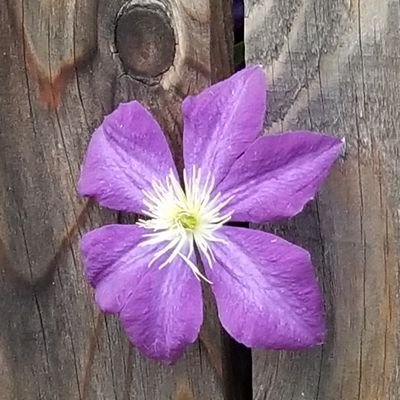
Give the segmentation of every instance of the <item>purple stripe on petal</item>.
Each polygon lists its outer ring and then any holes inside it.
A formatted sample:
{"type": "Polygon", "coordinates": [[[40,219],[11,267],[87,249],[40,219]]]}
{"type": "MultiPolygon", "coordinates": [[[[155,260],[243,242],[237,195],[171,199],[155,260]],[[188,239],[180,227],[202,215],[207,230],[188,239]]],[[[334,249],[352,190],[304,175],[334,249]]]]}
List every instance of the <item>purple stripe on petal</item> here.
{"type": "Polygon", "coordinates": [[[164,179],[171,169],[175,172],[175,167],[169,147],[159,125],[147,110],[137,102],[121,103],[116,110],[105,118],[103,122],[93,135],[86,154],[78,186],[79,193],[83,196],[93,197],[103,206],[119,210],[140,213],[143,209],[143,190],[150,190],[152,181],[164,179]]]}
{"type": "Polygon", "coordinates": [[[149,267],[150,261],[160,247],[139,245],[143,232],[149,232],[135,225],[109,225],[88,233],[81,242],[86,275],[89,281],[96,289],[95,298],[100,309],[105,312],[118,314],[131,342],[149,357],[168,362],[175,362],[187,345],[195,341],[199,332],[203,316],[201,287],[199,282],[188,267],[180,258],[161,270],[157,269],[165,257],[157,261],[149,267]]]}
{"type": "Polygon", "coordinates": [[[232,221],[247,221],[259,223],[293,216],[301,212],[306,203],[314,198],[334,162],[339,156],[343,143],[337,138],[316,133],[308,132],[293,132],[285,134],[266,136],[257,139],[235,163],[226,177],[217,188],[226,198],[235,196],[223,212],[233,212],[232,221]]]}
{"type": "Polygon", "coordinates": [[[223,326],[232,337],[249,347],[279,349],[299,349],[321,344],[324,338],[325,328],[320,290],[315,277],[309,253],[303,249],[271,234],[250,229],[231,227],[224,227],[217,233],[226,243],[214,243],[212,246],[216,259],[212,269],[206,268],[207,277],[214,283],[211,287],[216,298],[219,317],[223,326]]]}
{"type": "Polygon", "coordinates": [[[265,115],[266,101],[266,83],[264,74],[261,68],[253,66],[242,70],[226,80],[209,87],[197,96],[186,98],[183,103],[184,123],[184,135],[183,140],[185,168],[190,171],[194,165],[208,171],[212,171],[217,183],[222,180],[234,162],[256,138],[261,131],[265,115]]]}

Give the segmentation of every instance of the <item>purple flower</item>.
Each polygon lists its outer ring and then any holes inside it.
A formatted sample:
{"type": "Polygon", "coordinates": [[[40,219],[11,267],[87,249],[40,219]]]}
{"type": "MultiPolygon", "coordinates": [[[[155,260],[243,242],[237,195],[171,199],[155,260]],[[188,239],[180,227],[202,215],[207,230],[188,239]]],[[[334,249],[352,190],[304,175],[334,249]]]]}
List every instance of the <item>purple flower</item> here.
{"type": "Polygon", "coordinates": [[[215,296],[221,323],[230,335],[247,346],[276,349],[298,349],[322,344],[325,330],[322,300],[309,253],[305,250],[269,233],[224,225],[228,222],[243,221],[258,223],[290,217],[300,212],[306,203],[313,198],[341,150],[341,141],[336,138],[305,131],[258,137],[262,129],[266,105],[266,81],[261,67],[249,67],[205,90],[197,96],[186,98],[183,103],[184,124],[183,145],[185,167],[182,185],[166,140],[158,124],[146,109],[135,101],[122,104],[104,120],[91,139],[79,183],[80,195],[93,197],[103,206],[146,216],[134,225],[108,225],[90,232],[81,239],[86,278],[95,289],[96,304],[105,312],[118,314],[131,342],[149,357],[169,362],[175,361],[182,353],[185,347],[196,340],[203,318],[201,280],[209,282],[215,296]],[[204,266],[204,275],[198,267],[200,261],[204,266]]]}

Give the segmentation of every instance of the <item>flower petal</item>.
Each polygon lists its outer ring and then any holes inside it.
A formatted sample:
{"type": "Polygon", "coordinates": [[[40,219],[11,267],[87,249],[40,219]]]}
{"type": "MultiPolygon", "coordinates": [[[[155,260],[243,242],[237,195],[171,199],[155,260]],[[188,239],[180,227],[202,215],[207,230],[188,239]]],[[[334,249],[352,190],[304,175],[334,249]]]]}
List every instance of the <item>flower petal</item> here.
{"type": "Polygon", "coordinates": [[[139,243],[143,240],[143,234],[148,233],[145,229],[136,225],[107,225],[92,231],[84,235],[81,241],[81,249],[84,265],[84,272],[87,280],[96,290],[96,301],[103,312],[119,313],[133,290],[132,279],[139,280],[146,269],[137,267],[137,257],[144,259],[143,265],[151,259],[154,249],[150,247],[138,247],[139,243]]]}
{"type": "Polygon", "coordinates": [[[158,124],[148,111],[137,102],[121,103],[116,110],[109,115],[95,132],[90,142],[85,158],[78,186],[78,190],[81,195],[93,197],[103,206],[119,210],[140,213],[143,209],[143,190],[150,190],[152,181],[164,179],[171,169],[175,172],[175,167],[171,153],[165,138],[158,124]]]}
{"type": "Polygon", "coordinates": [[[203,318],[201,285],[187,265],[180,259],[176,259],[168,266],[160,270],[154,264],[138,283],[135,291],[129,298],[127,303],[120,313],[122,323],[131,341],[145,354],[149,357],[169,362],[174,362],[181,356],[187,344],[192,343],[197,339],[203,318]]]}
{"type": "Polygon", "coordinates": [[[89,281],[96,289],[96,302],[103,312],[118,313],[131,342],[149,357],[168,362],[176,361],[189,343],[193,343],[198,335],[203,317],[201,285],[187,265],[180,259],[174,260],[171,264],[160,270],[158,268],[163,259],[157,261],[149,267],[150,262],[154,254],[160,247],[139,245],[143,232],[149,232],[134,225],[111,225],[91,232],[84,237],[82,244],[86,275],[89,281]]]}
{"type": "Polygon", "coordinates": [[[248,221],[258,223],[294,216],[300,212],[308,201],[312,200],[326,177],[332,165],[339,155],[342,147],[342,142],[337,138],[316,133],[308,132],[293,132],[285,134],[266,136],[257,139],[235,163],[224,180],[218,186],[216,190],[224,194],[224,198],[234,197],[223,212],[232,212],[232,221],[248,221]]]}
{"type": "Polygon", "coordinates": [[[206,89],[197,96],[186,98],[183,103],[184,123],[184,132],[183,139],[185,167],[190,172],[193,166],[213,172],[216,183],[220,182],[234,162],[256,138],[262,128],[265,116],[266,100],[266,85],[264,73],[260,67],[253,66],[240,71],[227,80],[218,83],[206,89]]]}
{"type": "MultiPolygon", "coordinates": [[[[318,284],[315,277],[309,253],[303,249],[271,234],[255,230],[225,226],[218,231],[219,235],[226,243],[213,243],[212,247],[216,260],[212,269],[206,267],[207,276],[213,282],[212,289],[215,295],[220,319],[223,326],[232,337],[249,347],[280,349],[299,349],[321,344],[325,333],[322,303],[318,284]]],[[[207,265],[206,260],[202,262],[207,265]]]]}

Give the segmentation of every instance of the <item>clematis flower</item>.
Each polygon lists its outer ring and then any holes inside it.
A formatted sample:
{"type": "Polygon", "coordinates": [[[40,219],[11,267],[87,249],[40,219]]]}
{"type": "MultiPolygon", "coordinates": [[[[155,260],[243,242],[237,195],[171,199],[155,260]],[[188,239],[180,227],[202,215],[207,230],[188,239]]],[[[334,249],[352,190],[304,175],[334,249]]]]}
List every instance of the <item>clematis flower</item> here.
{"type": "Polygon", "coordinates": [[[322,300],[309,252],[270,233],[228,225],[236,221],[259,223],[295,216],[314,197],[341,150],[341,141],[336,138],[306,131],[261,136],[266,106],[266,85],[264,73],[259,66],[246,68],[224,81],[211,86],[196,96],[186,98],[183,103],[184,127],[183,139],[184,171],[178,173],[165,137],[156,121],[144,107],[135,101],[122,104],[104,120],[91,139],[84,162],[79,183],[79,194],[95,198],[102,206],[141,215],[137,225],[107,225],[85,234],[81,243],[86,277],[95,290],[95,299],[101,311],[117,314],[131,342],[148,357],[169,362],[177,360],[187,345],[196,340],[203,318],[201,281],[212,287],[222,325],[233,338],[249,347],[277,349],[300,349],[323,343],[325,331],[322,300]]]}

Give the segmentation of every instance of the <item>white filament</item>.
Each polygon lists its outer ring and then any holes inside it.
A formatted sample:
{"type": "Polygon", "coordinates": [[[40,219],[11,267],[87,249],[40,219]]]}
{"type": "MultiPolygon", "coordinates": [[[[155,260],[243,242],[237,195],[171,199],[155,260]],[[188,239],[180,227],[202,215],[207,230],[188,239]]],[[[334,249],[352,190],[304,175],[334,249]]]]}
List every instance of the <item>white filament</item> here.
{"type": "Polygon", "coordinates": [[[140,246],[162,244],[163,246],[159,251],[155,253],[151,261],[150,266],[161,257],[168,254],[168,256],[159,267],[159,270],[167,266],[179,256],[192,271],[199,280],[201,278],[211,283],[200,271],[196,264],[191,260],[195,244],[206,260],[209,267],[212,268],[215,258],[209,243],[224,241],[215,235],[216,231],[231,218],[231,212],[221,216],[221,210],[230,202],[232,197],[222,201],[220,193],[212,196],[215,184],[214,179],[209,172],[203,182],[201,169],[193,167],[190,177],[184,169],[184,191],[172,170],[163,182],[152,182],[152,191],[144,191],[144,204],[146,208],[142,213],[151,219],[140,219],[138,225],[153,231],[145,235],[146,239],[140,246]]]}

